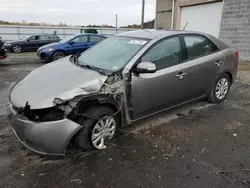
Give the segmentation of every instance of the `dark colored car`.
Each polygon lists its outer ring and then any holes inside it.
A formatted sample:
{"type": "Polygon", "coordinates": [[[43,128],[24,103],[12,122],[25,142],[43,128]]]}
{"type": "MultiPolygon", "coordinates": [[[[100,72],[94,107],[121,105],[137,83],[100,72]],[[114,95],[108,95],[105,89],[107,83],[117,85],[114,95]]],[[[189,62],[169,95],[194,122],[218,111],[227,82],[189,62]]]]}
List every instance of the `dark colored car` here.
{"type": "Polygon", "coordinates": [[[3,46],[4,43],[1,38],[0,36],[0,60],[5,59],[7,57],[7,53],[4,45],[3,46]]]}
{"type": "Polygon", "coordinates": [[[22,51],[35,51],[40,47],[45,45],[48,44],[60,41],[60,40],[61,39],[56,36],[48,34],[37,34],[39,35],[35,35],[29,36],[21,40],[17,41],[6,42],[4,45],[8,51],[12,52],[19,53],[22,51]]]}
{"type": "Polygon", "coordinates": [[[62,40],[57,43],[54,43],[43,46],[38,49],[37,54],[41,60],[56,60],[71,54],[81,53],[106,38],[105,36],[94,34],[76,34],[78,35],[73,35],[66,38],[62,40]]]}

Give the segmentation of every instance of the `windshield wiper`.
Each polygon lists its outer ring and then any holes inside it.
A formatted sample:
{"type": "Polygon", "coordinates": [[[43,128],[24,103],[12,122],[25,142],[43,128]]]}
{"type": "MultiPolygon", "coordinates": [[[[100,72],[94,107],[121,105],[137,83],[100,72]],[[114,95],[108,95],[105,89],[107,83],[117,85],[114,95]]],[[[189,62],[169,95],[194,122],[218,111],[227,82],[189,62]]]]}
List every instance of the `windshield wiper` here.
{"type": "Polygon", "coordinates": [[[78,57],[79,58],[81,54],[82,53],[78,53],[76,54],[71,56],[71,61],[73,61],[73,63],[77,66],[86,68],[94,70],[104,75],[106,75],[105,71],[104,71],[101,69],[90,65],[83,62],[85,64],[80,64],[79,61],[78,57]]]}
{"type": "Polygon", "coordinates": [[[102,69],[89,65],[85,63],[86,64],[79,64],[79,63],[78,61],[78,66],[90,69],[94,70],[104,75],[106,75],[105,71],[102,70],[102,69]]]}

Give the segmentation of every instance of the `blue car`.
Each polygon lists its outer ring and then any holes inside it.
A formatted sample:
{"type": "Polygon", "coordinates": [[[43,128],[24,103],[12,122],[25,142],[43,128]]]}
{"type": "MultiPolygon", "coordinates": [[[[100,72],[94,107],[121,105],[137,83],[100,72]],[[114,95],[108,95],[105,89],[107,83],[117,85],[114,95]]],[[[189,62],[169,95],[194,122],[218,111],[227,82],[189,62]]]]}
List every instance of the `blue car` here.
{"type": "Polygon", "coordinates": [[[93,34],[78,34],[66,38],[56,43],[49,44],[41,47],[37,50],[37,54],[41,60],[53,60],[53,61],[64,57],[68,55],[73,54],[80,53],[86,50],[102,40],[106,39],[106,37],[101,35],[93,34]]]}

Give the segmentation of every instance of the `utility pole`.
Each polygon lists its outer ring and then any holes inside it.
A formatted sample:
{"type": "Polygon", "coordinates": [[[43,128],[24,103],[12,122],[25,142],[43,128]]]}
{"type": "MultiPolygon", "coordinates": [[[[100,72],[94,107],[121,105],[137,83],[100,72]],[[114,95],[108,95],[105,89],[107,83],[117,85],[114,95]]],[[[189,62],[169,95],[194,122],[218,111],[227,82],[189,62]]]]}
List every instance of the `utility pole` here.
{"type": "Polygon", "coordinates": [[[142,0],[142,11],[141,24],[141,29],[145,28],[144,27],[144,19],[145,5],[145,0],[142,0]]]}
{"type": "Polygon", "coordinates": [[[115,14],[116,18],[116,28],[118,28],[118,16],[116,15],[115,14]]]}

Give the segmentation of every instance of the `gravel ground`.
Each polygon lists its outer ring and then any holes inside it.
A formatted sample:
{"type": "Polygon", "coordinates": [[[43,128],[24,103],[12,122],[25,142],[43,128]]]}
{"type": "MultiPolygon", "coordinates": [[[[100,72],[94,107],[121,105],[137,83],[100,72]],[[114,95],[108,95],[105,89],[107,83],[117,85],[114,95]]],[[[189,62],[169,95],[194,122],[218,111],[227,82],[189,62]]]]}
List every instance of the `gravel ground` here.
{"type": "Polygon", "coordinates": [[[115,139],[113,144],[103,151],[82,152],[78,151],[59,159],[48,157],[40,156],[29,151],[20,144],[12,133],[4,108],[8,101],[8,91],[14,83],[36,68],[44,64],[44,62],[39,61],[34,53],[23,53],[18,55],[12,54],[0,66],[0,188],[25,188],[30,187],[49,188],[66,187],[70,188],[87,187],[125,187],[148,187],[152,188],[171,187],[205,188],[218,187],[228,188],[241,187],[250,187],[250,133],[250,63],[241,63],[238,80],[232,89],[227,101],[218,105],[211,105],[204,101],[192,103],[147,119],[123,129],[121,135],[115,139]]]}

